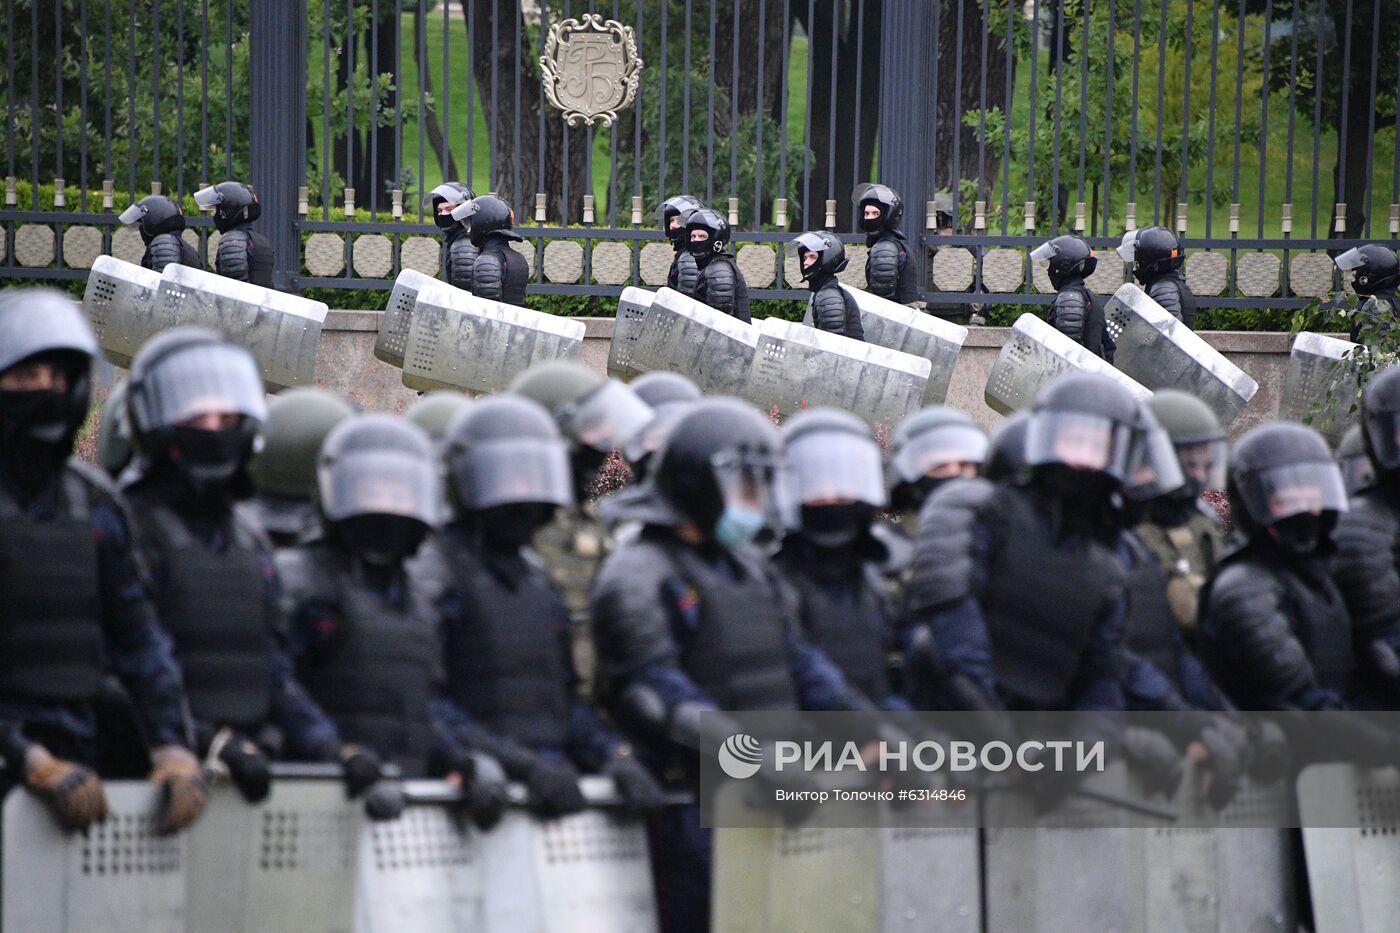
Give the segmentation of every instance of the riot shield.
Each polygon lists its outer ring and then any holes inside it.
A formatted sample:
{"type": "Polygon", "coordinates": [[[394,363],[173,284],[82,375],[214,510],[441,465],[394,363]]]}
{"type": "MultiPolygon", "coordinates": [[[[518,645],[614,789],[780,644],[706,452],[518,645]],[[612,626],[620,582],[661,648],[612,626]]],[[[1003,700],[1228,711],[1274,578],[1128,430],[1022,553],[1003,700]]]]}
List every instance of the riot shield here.
{"type": "Polygon", "coordinates": [[[1079,370],[1102,374],[1120,383],[1139,399],[1150,398],[1150,391],[1035,315],[1027,312],[1015,322],[989,374],[984,393],[986,404],[998,413],[1007,414],[1029,407],[1040,388],[1064,372],[1079,370]]]}
{"type": "Polygon", "coordinates": [[[763,320],[756,351],[742,395],[765,411],[775,405],[784,416],[808,407],[827,405],[844,409],[873,424],[884,421],[894,425],[922,405],[931,368],[928,359],[776,318],[763,320]]]}
{"type": "Polygon", "coordinates": [[[403,383],[410,388],[451,388],[479,392],[504,391],[515,377],[534,364],[557,359],[579,359],[585,332],[584,322],[477,297],[437,281],[419,291],[406,344],[403,383]]]}
{"type": "Polygon", "coordinates": [[[1296,782],[1307,871],[1317,933],[1375,933],[1400,929],[1400,846],[1396,837],[1400,829],[1400,773],[1394,769],[1370,770],[1347,764],[1314,764],[1304,769],[1296,782]]]}
{"type": "Polygon", "coordinates": [[[404,269],[397,277],[387,305],[382,317],[373,352],[375,357],[402,370],[408,333],[418,291],[437,281],[433,277],[411,269],[404,269]]]}
{"type": "Polygon", "coordinates": [[[1224,426],[1228,426],[1258,390],[1258,383],[1183,323],[1165,310],[1134,283],[1127,283],[1118,288],[1107,304],[1105,314],[1108,331],[1117,343],[1113,365],[1149,390],[1176,389],[1198,397],[1214,411],[1224,426]]]}
{"type": "Polygon", "coordinates": [[[313,383],[316,351],[328,305],[185,266],[169,265],[162,274],[157,330],[185,324],[207,327],[248,348],[257,361],[264,383],[272,390],[313,383]]]}
{"type": "Polygon", "coordinates": [[[931,365],[930,373],[923,400],[924,405],[942,404],[945,400],[959,353],[968,333],[967,328],[918,310],[843,284],[843,289],[856,299],[866,342],[928,359],[931,365]]]}
{"type": "Polygon", "coordinates": [[[639,372],[666,370],[686,375],[706,394],[738,395],[744,386],[759,338],[758,326],[741,321],[669,288],[662,288],[656,294],[633,349],[630,365],[639,372]]]}
{"type": "Polygon", "coordinates": [[[132,359],[142,344],[159,330],[157,310],[161,274],[107,255],[97,256],[91,268],[83,299],[83,307],[106,358],[115,365],[129,367],[132,359]]]}
{"type": "Polygon", "coordinates": [[[1360,345],[1337,338],[1310,332],[1301,332],[1296,335],[1290,354],[1280,406],[1280,418],[1310,424],[1322,432],[1334,446],[1357,418],[1357,412],[1351,410],[1353,404],[1359,406],[1359,393],[1350,374],[1349,360],[1360,345]]]}
{"type": "Polygon", "coordinates": [[[656,296],[655,292],[635,287],[627,287],[622,292],[616,312],[613,333],[610,344],[607,368],[609,374],[626,382],[646,372],[636,368],[634,357],[636,346],[644,329],[645,321],[656,296]]]}

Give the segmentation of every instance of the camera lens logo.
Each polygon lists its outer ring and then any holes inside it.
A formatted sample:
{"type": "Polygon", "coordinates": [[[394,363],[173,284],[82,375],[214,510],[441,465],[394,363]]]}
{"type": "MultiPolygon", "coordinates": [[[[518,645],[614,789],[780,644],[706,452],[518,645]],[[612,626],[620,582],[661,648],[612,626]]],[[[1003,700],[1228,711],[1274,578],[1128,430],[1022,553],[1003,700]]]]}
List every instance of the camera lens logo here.
{"type": "Polygon", "coordinates": [[[762,759],[762,748],[758,740],[748,734],[738,733],[727,738],[721,746],[717,755],[722,771],[731,778],[738,780],[749,778],[758,772],[762,759]]]}

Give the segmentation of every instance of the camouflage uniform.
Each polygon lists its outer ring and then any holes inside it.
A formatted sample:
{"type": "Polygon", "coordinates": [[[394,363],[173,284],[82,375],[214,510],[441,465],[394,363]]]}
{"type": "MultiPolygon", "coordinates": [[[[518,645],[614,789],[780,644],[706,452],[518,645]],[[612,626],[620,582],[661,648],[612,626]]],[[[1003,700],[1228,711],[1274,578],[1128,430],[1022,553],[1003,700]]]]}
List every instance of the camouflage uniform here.
{"type": "Polygon", "coordinates": [[[554,520],[540,531],[534,539],[534,548],[544,561],[551,577],[563,596],[570,615],[570,634],[575,666],[580,678],[582,696],[590,698],[594,695],[596,664],[589,623],[588,596],[599,566],[612,549],[612,537],[601,518],[596,502],[590,500],[579,510],[559,510],[554,520]]]}
{"type": "Polygon", "coordinates": [[[1218,518],[1206,512],[1204,504],[1185,524],[1169,528],[1146,520],[1136,528],[1136,533],[1160,562],[1168,578],[1168,601],[1181,626],[1189,646],[1195,646],[1197,611],[1200,591],[1212,572],[1224,548],[1224,533],[1218,518]]]}

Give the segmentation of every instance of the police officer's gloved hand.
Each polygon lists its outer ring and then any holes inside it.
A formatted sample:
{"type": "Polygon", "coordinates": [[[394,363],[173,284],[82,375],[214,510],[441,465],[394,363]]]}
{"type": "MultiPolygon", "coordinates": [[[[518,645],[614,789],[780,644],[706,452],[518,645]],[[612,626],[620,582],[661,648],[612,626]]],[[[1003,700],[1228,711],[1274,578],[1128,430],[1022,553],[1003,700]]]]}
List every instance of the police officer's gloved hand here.
{"type": "Polygon", "coordinates": [[[403,814],[406,802],[402,786],[398,781],[380,780],[371,786],[364,796],[364,806],[366,814],[371,821],[388,821],[396,819],[403,814]]]}
{"type": "Polygon", "coordinates": [[[343,770],[343,778],[348,796],[353,799],[358,797],[381,779],[381,762],[373,752],[362,746],[351,743],[347,743],[339,749],[338,758],[343,770]]]}
{"type": "Polygon", "coordinates": [[[573,766],[565,761],[537,755],[525,774],[525,783],[528,790],[530,803],[548,817],[563,816],[581,811],[587,806],[579,786],[579,774],[573,766]]]}
{"type": "Polygon", "coordinates": [[[184,829],[193,824],[203,811],[208,801],[208,786],[203,769],[195,755],[183,746],[171,744],[157,747],[151,751],[153,769],[148,779],[161,787],[162,798],[159,823],[160,832],[169,834],[184,829]]]}
{"type": "Polygon", "coordinates": [[[1123,731],[1123,752],[1129,765],[1148,793],[1171,797],[1176,793],[1184,774],[1183,754],[1167,735],[1158,730],[1139,726],[1129,726],[1123,731]]]}
{"type": "Polygon", "coordinates": [[[472,753],[469,759],[472,764],[469,774],[464,776],[458,770],[465,803],[474,824],[484,832],[493,829],[503,817],[508,803],[507,789],[508,781],[504,768],[495,759],[482,753],[472,753]]]}
{"type": "Polygon", "coordinates": [[[658,811],[665,806],[665,797],[661,786],[648,770],[634,757],[629,747],[623,745],[603,769],[602,774],[612,779],[619,795],[628,809],[637,814],[650,814],[658,811]]]}
{"type": "Polygon", "coordinates": [[[1240,724],[1223,715],[1216,715],[1199,733],[1196,740],[1208,753],[1203,763],[1208,773],[1202,785],[1202,797],[1215,809],[1223,809],[1233,798],[1250,767],[1252,753],[1248,731],[1240,724]]]}
{"type": "Polygon", "coordinates": [[[248,739],[226,728],[216,735],[211,743],[205,766],[211,773],[227,775],[247,803],[257,803],[267,798],[270,791],[270,762],[260,748],[248,739]]]}
{"type": "Polygon", "coordinates": [[[25,752],[25,782],[27,787],[47,804],[66,830],[77,831],[85,829],[95,822],[104,821],[108,814],[108,805],[102,785],[96,773],[85,766],[57,758],[35,742],[25,752]]]}
{"type": "Polygon", "coordinates": [[[1280,725],[1274,720],[1250,720],[1248,728],[1253,748],[1252,762],[1249,773],[1254,780],[1263,783],[1271,783],[1282,779],[1289,773],[1291,766],[1291,755],[1286,735],[1280,725]]]}

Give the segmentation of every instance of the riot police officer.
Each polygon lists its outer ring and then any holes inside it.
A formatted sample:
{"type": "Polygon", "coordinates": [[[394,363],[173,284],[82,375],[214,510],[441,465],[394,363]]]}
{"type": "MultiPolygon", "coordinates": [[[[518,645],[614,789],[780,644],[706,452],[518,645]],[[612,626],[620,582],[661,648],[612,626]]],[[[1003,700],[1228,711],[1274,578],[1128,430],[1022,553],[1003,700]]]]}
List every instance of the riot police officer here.
{"type": "Polygon", "coordinates": [[[194,199],[202,209],[212,210],[215,227],[221,234],[215,257],[215,269],[220,275],[269,288],[273,287],[273,257],[271,243],[261,234],[251,228],[260,215],[259,197],[246,185],[235,181],[226,181],[195,192],[194,199]]]}
{"type": "Polygon", "coordinates": [[[472,272],[472,293],[480,297],[520,306],[524,305],[529,272],[525,258],[511,248],[510,243],[524,240],[514,229],[515,217],[513,209],[503,199],[490,195],[483,195],[461,203],[451,212],[451,216],[467,228],[471,244],[479,250],[472,272]]]}
{"type": "Polygon", "coordinates": [[[226,772],[250,802],[265,798],[269,788],[269,753],[304,759],[341,762],[352,795],[365,790],[378,779],[379,763],[366,749],[342,744],[334,725],[298,685],[282,643],[284,631],[277,600],[278,581],[269,543],[234,503],[250,490],[245,468],[267,416],[260,373],[250,352],[203,328],[177,326],[146,342],[133,361],[127,393],[128,414],[139,459],[124,479],[140,548],[150,569],[157,612],[181,666],[199,749],[210,765],[226,772]]]}
{"type": "Polygon", "coordinates": [[[667,286],[693,298],[699,277],[699,268],[688,248],[687,222],[691,213],[704,208],[703,203],[691,195],[678,195],[663,202],[658,212],[658,217],[661,230],[673,247],[674,257],[667,276],[667,286]]]}
{"type": "Polygon", "coordinates": [[[661,804],[660,788],[594,708],[577,694],[578,680],[570,655],[567,609],[560,594],[528,545],[535,533],[549,521],[554,511],[574,504],[566,445],[549,414],[535,402],[511,394],[477,400],[454,424],[445,455],[453,520],[425,549],[424,572],[436,582],[454,735],[470,747],[497,759],[510,777],[526,784],[536,805],[547,815],[574,813],[585,805],[577,784],[581,771],[599,771],[613,779],[623,800],[640,811],[650,811],[661,804]]]}
{"type": "Polygon", "coordinates": [[[250,460],[248,471],[254,493],[245,506],[275,547],[286,547],[296,543],[315,530],[317,522],[315,502],[316,486],[316,458],[326,437],[337,424],[355,412],[351,405],[336,394],[315,387],[296,387],[281,393],[270,402],[261,448],[250,460]]]}
{"type": "Polygon", "coordinates": [[[864,333],[858,307],[854,298],[842,289],[836,274],[845,269],[848,262],[844,247],[833,234],[823,231],[803,233],[791,242],[800,266],[802,279],[807,282],[811,291],[807,315],[808,320],[815,328],[864,341],[864,333]]]}
{"type": "Polygon", "coordinates": [[[126,383],[122,381],[112,386],[100,412],[97,432],[95,460],[111,479],[116,480],[131,460],[132,450],[129,424],[126,419],[125,403],[126,383]]]}
{"type": "Polygon", "coordinates": [[[0,294],[0,594],[0,753],[5,759],[4,788],[21,781],[50,806],[65,828],[77,831],[105,818],[108,806],[96,770],[97,721],[95,711],[105,674],[115,674],[131,698],[151,748],[152,780],[166,787],[158,823],[164,832],[183,828],[198,818],[207,797],[201,767],[189,749],[179,675],[168,641],[156,621],[131,543],[124,504],[106,476],[70,456],[89,401],[90,369],[99,349],[86,321],[72,301],[53,291],[21,288],[0,294]]]}
{"type": "Polygon", "coordinates": [[[698,279],[693,297],[699,301],[745,322],[751,322],[747,285],[734,259],[727,251],[731,236],[730,224],[722,214],[710,209],[698,209],[691,212],[686,222],[687,246],[699,269],[698,279]]]}
{"type": "Polygon", "coordinates": [[[163,195],[150,195],[127,208],[117,218],[124,225],[137,224],[145,247],[140,265],[159,273],[168,265],[174,263],[198,269],[204,268],[196,252],[180,235],[186,226],[183,210],[176,202],[163,195]]]}
{"type": "Polygon", "coordinates": [[[1358,649],[1358,698],[1363,705],[1392,709],[1400,708],[1400,557],[1400,429],[1400,368],[1391,367],[1369,380],[1362,395],[1362,429],[1365,452],[1374,469],[1374,480],[1351,496],[1349,510],[1339,518],[1335,534],[1337,548],[1331,573],[1346,604],[1355,633],[1353,637],[1358,649]]]}
{"type": "MultiPolygon", "coordinates": [[[[595,638],[614,716],[645,741],[645,752],[661,772],[693,789],[697,775],[701,712],[718,710],[869,709],[870,702],[850,687],[830,660],[803,638],[795,613],[771,567],[750,544],[765,527],[779,528],[781,454],[779,433],[762,414],[738,400],[721,398],[699,401],[676,426],[648,481],[653,496],[636,501],[631,517],[643,526],[605,561],[591,597],[595,638]]],[[[698,807],[668,807],[656,825],[656,869],[665,930],[706,930],[709,923],[710,833],[700,825],[698,807]]],[[[763,767],[759,778],[780,787],[792,777],[763,767]]]]}
{"type": "Polygon", "coordinates": [[[657,371],[644,374],[629,384],[634,394],[652,409],[653,415],[644,428],[625,444],[623,452],[637,482],[645,480],[655,455],[664,443],[676,421],[690,406],[702,398],[700,390],[685,376],[667,371],[657,371]]]}
{"type": "Polygon", "coordinates": [[[474,199],[476,195],[469,186],[460,182],[451,181],[439,185],[430,192],[425,206],[432,210],[434,222],[443,233],[443,240],[440,250],[440,264],[446,283],[468,291],[472,291],[474,267],[479,250],[469,237],[467,226],[454,219],[452,212],[464,202],[474,199]]]}
{"type": "Polygon", "coordinates": [[[1127,232],[1116,250],[1121,259],[1131,265],[1133,274],[1150,297],[1171,314],[1189,327],[1195,326],[1196,300],[1189,288],[1181,271],[1185,255],[1175,234],[1162,226],[1150,226],[1127,232]]]}
{"type": "Polygon", "coordinates": [[[905,419],[896,431],[886,469],[892,508],[913,518],[936,488],[952,479],[974,477],[988,455],[988,437],[966,412],[946,406],[937,405],[924,408],[905,419]]]}
{"type": "Polygon", "coordinates": [[[1357,340],[1365,320],[1379,318],[1393,325],[1400,316],[1400,301],[1395,290],[1400,283],[1400,260],[1394,250],[1384,244],[1368,244],[1361,247],[1352,248],[1334,258],[1334,263],[1343,271],[1354,270],[1352,284],[1356,293],[1365,299],[1356,312],[1350,329],[1352,341],[1357,340]]]}
{"type": "Polygon", "coordinates": [[[1062,235],[1047,241],[1029,254],[1032,262],[1047,262],[1047,274],[1056,293],[1051,305],[1047,322],[1096,355],[1113,362],[1113,343],[1107,334],[1104,313],[1104,302],[1091,294],[1084,281],[1096,270],[1097,259],[1086,240],[1076,235],[1062,235]]]}
{"type": "Polygon", "coordinates": [[[844,411],[818,407],[796,414],[782,429],[787,470],[798,509],[773,563],[782,579],[791,587],[806,636],[838,666],[848,683],[887,709],[909,709],[907,702],[895,694],[888,665],[895,639],[895,618],[881,568],[889,559],[889,547],[871,532],[879,510],[888,503],[882,479],[880,450],[864,422],[844,411]]]}
{"type": "Polygon", "coordinates": [[[440,447],[445,444],[448,433],[453,420],[471,404],[470,397],[460,392],[448,390],[430,392],[413,402],[404,412],[406,418],[425,431],[436,446],[440,447]]]}
{"type": "Polygon", "coordinates": [[[1364,437],[1360,424],[1355,424],[1346,431],[1335,449],[1335,457],[1343,475],[1344,484],[1349,497],[1354,497],[1363,489],[1370,485],[1374,478],[1374,470],[1366,450],[1364,437]]]}
{"type": "Polygon", "coordinates": [[[902,198],[892,189],[879,183],[857,186],[852,196],[860,228],[867,235],[866,289],[875,295],[903,304],[915,304],[919,299],[918,288],[905,237],[900,228],[903,212],[902,198]]]}
{"type": "Polygon", "coordinates": [[[568,444],[572,489],[572,502],[551,511],[551,520],[543,525],[533,542],[566,602],[572,626],[575,665],[583,681],[583,694],[592,695],[595,658],[589,641],[588,596],[600,563],[611,549],[611,536],[593,498],[599,471],[614,451],[626,448],[652,419],[653,412],[627,385],[609,379],[574,361],[555,361],[530,368],[513,382],[509,390],[546,408],[568,444]]]}
{"type": "Polygon", "coordinates": [[[921,511],[913,573],[907,595],[911,623],[927,630],[920,642],[940,674],[946,703],[956,709],[1123,709],[1118,661],[1125,611],[1123,572],[1111,549],[1118,528],[1112,509],[1141,445],[1141,427],[1136,402],[1116,382],[1095,374],[1072,373],[1051,382],[1037,397],[1027,430],[1026,461],[1029,475],[1024,485],[1000,485],[973,502],[949,501],[966,480],[937,491],[921,511]]]}

